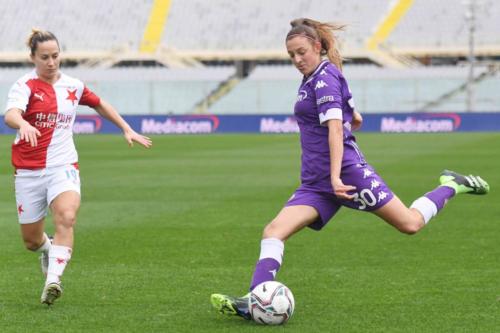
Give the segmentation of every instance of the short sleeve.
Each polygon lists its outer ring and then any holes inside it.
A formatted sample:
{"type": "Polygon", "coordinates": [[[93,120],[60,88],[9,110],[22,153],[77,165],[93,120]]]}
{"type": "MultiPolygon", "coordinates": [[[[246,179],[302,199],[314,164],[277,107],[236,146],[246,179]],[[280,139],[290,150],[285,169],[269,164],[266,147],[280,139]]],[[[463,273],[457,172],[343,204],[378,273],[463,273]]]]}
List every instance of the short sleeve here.
{"type": "Polygon", "coordinates": [[[21,110],[24,112],[26,111],[30,96],[32,90],[26,84],[21,81],[17,81],[11,88],[8,94],[7,103],[5,111],[6,112],[11,109],[16,108],[21,110]]]}
{"type": "Polygon", "coordinates": [[[79,102],[80,105],[85,105],[90,107],[94,107],[100,104],[100,98],[89,89],[85,86],[84,87],[83,92],[79,102]]]}
{"type": "Polygon", "coordinates": [[[312,83],[316,98],[316,104],[319,115],[320,122],[323,126],[328,120],[335,119],[342,120],[343,118],[341,106],[342,97],[341,88],[341,83],[339,77],[323,70],[315,79],[312,83]]]}

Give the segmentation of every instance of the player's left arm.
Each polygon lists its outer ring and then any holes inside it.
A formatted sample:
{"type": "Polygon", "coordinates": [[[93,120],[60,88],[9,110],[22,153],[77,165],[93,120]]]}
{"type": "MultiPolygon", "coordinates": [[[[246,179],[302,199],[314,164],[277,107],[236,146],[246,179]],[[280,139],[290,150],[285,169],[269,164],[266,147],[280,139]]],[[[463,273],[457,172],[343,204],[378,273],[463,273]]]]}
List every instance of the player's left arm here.
{"type": "Polygon", "coordinates": [[[113,123],[123,131],[125,138],[129,145],[129,146],[133,146],[133,142],[136,142],[149,149],[152,145],[152,140],[148,137],[139,134],[133,130],[130,126],[119,114],[112,105],[102,99],[101,98],[99,104],[93,106],[97,113],[106,119],[107,119],[113,123]]]}
{"type": "Polygon", "coordinates": [[[330,171],[332,187],[336,196],[341,199],[351,200],[355,197],[347,192],[357,189],[353,186],[344,184],[340,176],[341,172],[344,149],[343,148],[344,128],[343,123],[343,112],[341,107],[342,95],[340,82],[338,76],[334,75],[320,75],[314,82],[316,102],[317,109],[321,125],[328,127],[328,141],[330,153],[330,171]]]}
{"type": "Polygon", "coordinates": [[[330,170],[332,187],[336,196],[341,199],[351,200],[355,197],[347,192],[357,189],[355,186],[344,184],[340,177],[342,165],[343,153],[343,125],[341,119],[331,119],[327,121],[328,131],[328,139],[330,154],[330,170]]]}

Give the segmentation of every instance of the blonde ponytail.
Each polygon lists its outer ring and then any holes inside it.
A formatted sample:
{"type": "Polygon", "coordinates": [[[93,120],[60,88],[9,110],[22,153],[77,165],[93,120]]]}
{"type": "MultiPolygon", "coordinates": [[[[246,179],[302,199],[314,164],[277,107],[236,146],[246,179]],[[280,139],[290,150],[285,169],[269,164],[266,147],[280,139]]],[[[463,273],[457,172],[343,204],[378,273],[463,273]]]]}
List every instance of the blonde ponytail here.
{"type": "Polygon", "coordinates": [[[296,35],[302,35],[316,41],[320,42],[321,46],[321,55],[325,56],[326,55],[330,62],[336,65],[339,70],[342,70],[342,63],[343,59],[339,51],[338,46],[339,42],[335,32],[344,30],[345,25],[330,23],[325,23],[306,18],[301,18],[291,21],[292,28],[287,35],[287,40],[296,35]]]}

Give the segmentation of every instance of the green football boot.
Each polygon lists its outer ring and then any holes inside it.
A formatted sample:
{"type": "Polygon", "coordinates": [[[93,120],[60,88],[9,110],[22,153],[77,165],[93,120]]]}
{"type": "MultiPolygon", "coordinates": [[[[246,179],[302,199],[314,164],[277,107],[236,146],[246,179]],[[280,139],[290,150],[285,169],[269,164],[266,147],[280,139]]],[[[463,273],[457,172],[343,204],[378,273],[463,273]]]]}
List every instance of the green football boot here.
{"type": "Polygon", "coordinates": [[[441,174],[440,179],[439,179],[442,186],[446,186],[450,187],[454,189],[456,194],[460,194],[464,193],[473,194],[483,195],[488,193],[490,189],[489,184],[480,177],[472,175],[465,176],[454,172],[449,170],[444,170],[441,174]]]}
{"type": "Polygon", "coordinates": [[[211,302],[213,306],[219,313],[227,315],[234,315],[239,316],[249,321],[251,318],[248,307],[248,300],[250,294],[238,298],[220,294],[211,294],[211,302]]]}

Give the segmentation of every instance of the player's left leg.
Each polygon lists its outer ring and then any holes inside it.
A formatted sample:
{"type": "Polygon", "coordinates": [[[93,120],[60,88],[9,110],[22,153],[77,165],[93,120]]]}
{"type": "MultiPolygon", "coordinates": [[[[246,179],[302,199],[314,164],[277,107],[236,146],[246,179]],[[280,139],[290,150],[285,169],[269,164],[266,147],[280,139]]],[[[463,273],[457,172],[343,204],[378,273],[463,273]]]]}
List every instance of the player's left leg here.
{"type": "Polygon", "coordinates": [[[252,290],[260,283],[274,280],[277,273],[281,267],[284,250],[284,242],[294,234],[317,220],[319,216],[317,209],[311,206],[305,205],[298,205],[294,206],[285,206],[278,214],[264,229],[261,244],[261,252],[253,274],[250,290],[252,290]]]}
{"type": "Polygon", "coordinates": [[[52,248],[49,254],[49,272],[47,278],[47,282],[58,282],[61,275],[65,267],[71,256],[74,239],[74,227],[78,210],[80,205],[80,197],[79,193],[72,191],[68,191],[60,194],[53,201],[50,206],[52,213],[55,227],[55,231],[52,248]]]}
{"type": "Polygon", "coordinates": [[[249,293],[241,297],[235,297],[227,295],[219,294],[211,294],[211,302],[213,306],[219,313],[227,315],[234,315],[239,316],[250,321],[251,317],[248,307],[248,300],[251,294],[249,293]]]}
{"type": "MultiPolygon", "coordinates": [[[[264,229],[261,245],[261,252],[253,274],[250,290],[251,290],[260,283],[274,280],[277,273],[281,266],[284,249],[284,241],[300,230],[314,222],[319,218],[319,213],[314,207],[307,205],[285,206],[278,214],[264,229]]],[[[241,297],[236,297],[220,294],[211,294],[211,303],[218,312],[228,315],[236,315],[246,319],[251,319],[248,307],[248,302],[249,294],[241,297]]]]}
{"type": "Polygon", "coordinates": [[[65,246],[71,248],[73,247],[74,235],[73,229],[76,222],[76,218],[80,205],[80,194],[74,191],[65,191],[57,196],[51,203],[50,208],[52,213],[55,230],[53,244],[59,246],[65,246]]]}
{"type": "Polygon", "coordinates": [[[67,191],[59,194],[51,203],[50,207],[53,217],[55,228],[55,232],[53,242],[49,252],[49,262],[46,283],[42,295],[41,302],[50,305],[62,295],[61,278],[68,263],[71,258],[74,238],[73,228],[76,222],[76,217],[80,204],[80,193],[73,191],[67,191]]]}

